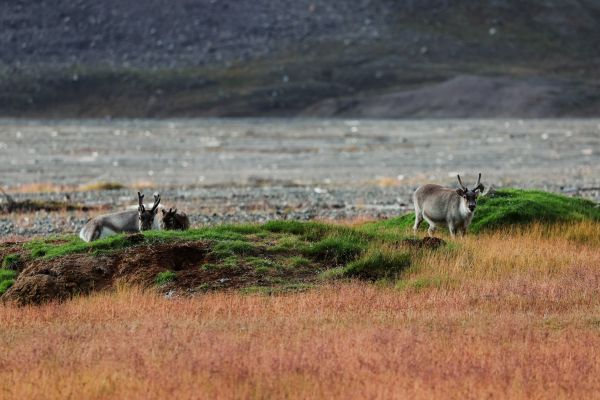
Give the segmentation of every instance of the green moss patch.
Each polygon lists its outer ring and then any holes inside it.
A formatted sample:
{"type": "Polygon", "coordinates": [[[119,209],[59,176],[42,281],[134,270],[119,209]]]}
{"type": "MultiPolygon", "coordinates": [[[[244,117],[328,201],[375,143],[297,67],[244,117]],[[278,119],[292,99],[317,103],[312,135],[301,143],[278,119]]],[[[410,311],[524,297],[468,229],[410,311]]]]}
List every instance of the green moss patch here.
{"type": "Polygon", "coordinates": [[[257,250],[256,246],[251,243],[241,240],[224,240],[216,243],[213,247],[213,254],[219,258],[225,258],[230,256],[239,255],[251,255],[256,254],[258,250],[257,250]]]}
{"type": "Polygon", "coordinates": [[[511,189],[498,190],[493,197],[482,196],[478,202],[478,206],[470,230],[476,232],[514,225],[522,225],[537,222],[545,223],[568,222],[574,222],[588,220],[600,221],[600,207],[592,201],[539,191],[511,189]]]}
{"type": "Polygon", "coordinates": [[[0,269],[0,295],[1,295],[12,286],[17,276],[17,275],[16,271],[11,270],[7,269],[0,269]]]}
{"type": "Polygon", "coordinates": [[[172,271],[166,271],[158,273],[155,279],[155,283],[158,285],[163,285],[172,282],[176,279],[176,273],[172,271]]]}
{"type": "Polygon", "coordinates": [[[5,269],[16,269],[22,262],[21,256],[18,254],[10,254],[6,256],[5,256],[3,260],[2,261],[2,268],[5,269]]]}
{"type": "Polygon", "coordinates": [[[328,237],[313,244],[305,250],[306,255],[310,256],[318,260],[328,264],[335,265],[345,264],[358,256],[365,250],[366,244],[363,242],[353,240],[347,237],[328,237]]]}
{"type": "Polygon", "coordinates": [[[409,254],[396,251],[382,251],[376,250],[366,254],[365,256],[348,264],[343,270],[343,276],[352,277],[363,279],[374,280],[385,278],[396,278],[404,270],[410,266],[411,258],[409,254]]]}

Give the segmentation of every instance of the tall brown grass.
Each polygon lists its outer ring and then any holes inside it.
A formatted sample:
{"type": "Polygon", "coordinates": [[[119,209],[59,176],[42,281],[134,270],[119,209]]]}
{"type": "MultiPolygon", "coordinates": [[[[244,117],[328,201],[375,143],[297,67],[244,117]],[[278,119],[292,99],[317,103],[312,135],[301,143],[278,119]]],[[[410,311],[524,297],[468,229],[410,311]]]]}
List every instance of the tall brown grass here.
{"type": "Polygon", "coordinates": [[[192,298],[167,299],[133,288],[76,299],[65,303],[23,308],[0,306],[0,398],[128,398],[153,399],[176,398],[498,398],[594,398],[600,393],[600,250],[597,240],[598,224],[584,223],[553,228],[540,226],[458,239],[449,250],[414,253],[415,263],[398,284],[349,282],[330,284],[306,292],[268,297],[219,291],[192,298]]]}

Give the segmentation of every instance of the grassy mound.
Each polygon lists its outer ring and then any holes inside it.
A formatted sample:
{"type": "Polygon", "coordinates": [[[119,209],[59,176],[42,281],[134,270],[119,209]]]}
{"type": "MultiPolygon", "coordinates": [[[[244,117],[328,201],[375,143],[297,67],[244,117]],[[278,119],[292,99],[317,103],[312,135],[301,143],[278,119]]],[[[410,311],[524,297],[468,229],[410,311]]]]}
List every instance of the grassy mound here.
{"type": "Polygon", "coordinates": [[[410,254],[396,251],[384,251],[376,250],[361,258],[348,264],[343,271],[343,275],[349,277],[354,277],[362,279],[374,280],[384,278],[397,278],[402,271],[410,265],[411,261],[410,254]]]}
{"type": "MultiPolygon", "coordinates": [[[[87,244],[74,235],[35,240],[0,250],[4,255],[2,264],[4,268],[0,285],[0,292],[12,287],[7,293],[24,290],[14,270],[22,270],[36,260],[35,266],[42,271],[52,270],[51,278],[70,290],[78,290],[77,285],[63,277],[86,264],[90,271],[103,270],[108,264],[117,276],[136,275],[145,270],[142,281],[161,290],[182,289],[189,293],[224,288],[253,289],[249,292],[273,293],[290,288],[304,288],[324,279],[353,278],[370,280],[402,278],[407,270],[418,265],[424,254],[450,254],[456,244],[432,246],[428,241],[413,237],[411,229],[415,215],[410,214],[390,220],[364,224],[352,227],[318,222],[272,221],[264,224],[226,225],[179,231],[151,231],[129,235],[116,235],[87,244]]],[[[471,228],[472,233],[531,223],[542,223],[541,228],[545,232],[560,229],[565,239],[590,244],[596,243],[600,209],[593,202],[542,192],[507,189],[498,191],[493,197],[482,197],[471,228]],[[551,223],[578,222],[590,223],[569,233],[569,227],[551,223]]]]}
{"type": "MultiPolygon", "coordinates": [[[[552,223],[586,221],[584,220],[600,221],[600,207],[592,201],[539,191],[532,190],[502,189],[495,192],[492,197],[484,196],[480,197],[476,211],[469,231],[476,233],[517,225],[524,225],[537,222],[542,223],[552,223]]],[[[412,228],[415,219],[414,212],[395,218],[377,223],[373,226],[381,228],[405,230],[412,228]]],[[[428,229],[425,221],[420,227],[424,230],[428,229]]]]}
{"type": "Polygon", "coordinates": [[[536,222],[548,223],[567,222],[574,222],[587,220],[600,221],[600,207],[592,201],[539,191],[511,189],[498,190],[493,197],[481,197],[474,219],[470,228],[474,232],[478,232],[517,224],[521,225],[536,222]]]}
{"type": "MultiPolygon", "coordinates": [[[[411,264],[407,249],[397,245],[406,237],[406,232],[396,232],[392,229],[383,234],[367,229],[315,222],[273,221],[264,224],[226,225],[179,231],[150,231],[128,235],[116,235],[90,243],[84,242],[74,235],[32,240],[23,244],[16,252],[24,267],[36,260],[35,269],[51,270],[52,285],[40,280],[35,288],[26,287],[26,282],[33,282],[37,277],[15,281],[15,285],[6,295],[12,298],[18,292],[28,296],[32,293],[43,293],[46,284],[54,288],[77,289],[78,282],[87,282],[100,279],[92,272],[101,269],[107,275],[128,279],[130,275],[143,285],[154,286],[165,292],[173,289],[189,293],[226,288],[242,289],[257,293],[276,293],[289,290],[301,290],[323,280],[324,273],[331,270],[342,273],[330,274],[330,278],[344,277],[375,280],[381,278],[394,277],[411,264]],[[91,271],[91,277],[69,276],[74,268],[80,272],[91,271]],[[387,247],[385,254],[380,251],[381,245],[387,247]]],[[[107,286],[112,278],[94,282],[94,286],[107,286]]],[[[66,298],[70,295],[64,291],[55,295],[66,298]]],[[[31,297],[19,298],[20,303],[28,302],[31,297]]],[[[18,259],[7,255],[7,263],[18,259]]],[[[26,274],[35,275],[37,271],[28,269],[26,274]]],[[[43,298],[54,298],[54,293],[43,298]]]]}

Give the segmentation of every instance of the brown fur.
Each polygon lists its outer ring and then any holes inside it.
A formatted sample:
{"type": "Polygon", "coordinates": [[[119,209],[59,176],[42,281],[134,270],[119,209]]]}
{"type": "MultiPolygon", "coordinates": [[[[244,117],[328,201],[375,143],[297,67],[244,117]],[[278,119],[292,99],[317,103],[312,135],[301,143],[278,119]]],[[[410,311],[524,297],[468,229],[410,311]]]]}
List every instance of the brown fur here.
{"type": "Polygon", "coordinates": [[[183,212],[179,211],[175,208],[174,210],[170,208],[169,210],[162,209],[162,215],[163,213],[162,222],[162,229],[167,230],[186,230],[190,228],[190,224],[189,217],[183,212]]]}

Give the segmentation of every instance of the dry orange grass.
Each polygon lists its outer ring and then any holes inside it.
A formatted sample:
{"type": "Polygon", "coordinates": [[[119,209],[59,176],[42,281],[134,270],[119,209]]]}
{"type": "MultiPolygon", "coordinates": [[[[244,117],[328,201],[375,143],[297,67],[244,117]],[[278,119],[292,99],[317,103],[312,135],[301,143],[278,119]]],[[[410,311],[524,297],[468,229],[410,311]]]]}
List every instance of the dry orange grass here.
{"type": "Polygon", "coordinates": [[[454,250],[420,254],[400,286],[350,282],[322,286],[308,292],[268,297],[243,295],[236,293],[212,293],[193,298],[164,299],[152,293],[131,289],[37,307],[18,308],[0,305],[0,398],[129,398],[152,399],[175,398],[478,398],[594,398],[600,393],[600,250],[597,242],[598,224],[585,223],[547,230],[540,226],[527,230],[468,237],[458,241],[454,250]]]}
{"type": "Polygon", "coordinates": [[[56,193],[60,192],[71,191],[75,189],[75,186],[69,185],[60,185],[49,182],[38,182],[32,183],[22,184],[18,186],[10,188],[10,193],[56,193]]]}

